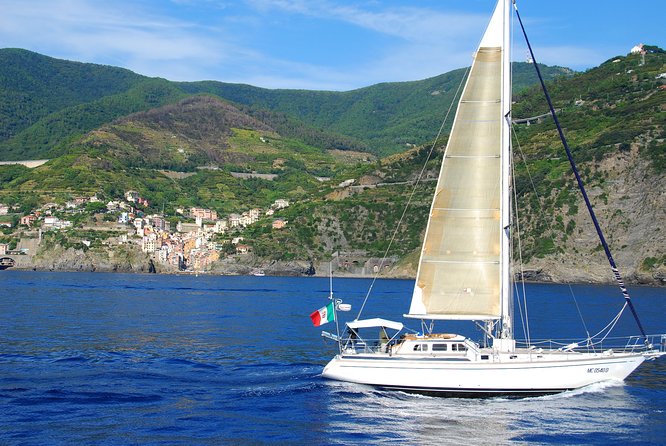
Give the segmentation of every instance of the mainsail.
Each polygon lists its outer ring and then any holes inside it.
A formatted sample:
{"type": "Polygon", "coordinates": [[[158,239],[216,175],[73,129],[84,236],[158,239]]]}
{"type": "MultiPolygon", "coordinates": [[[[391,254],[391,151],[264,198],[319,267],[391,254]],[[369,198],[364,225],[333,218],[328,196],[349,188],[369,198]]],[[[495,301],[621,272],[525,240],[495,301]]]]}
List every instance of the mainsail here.
{"type": "Polygon", "coordinates": [[[457,109],[456,115],[445,153],[430,214],[408,317],[428,319],[456,319],[477,320],[498,319],[503,316],[502,299],[508,287],[503,288],[508,262],[508,246],[503,229],[508,225],[508,180],[503,180],[503,169],[507,169],[508,149],[502,147],[508,144],[504,117],[510,104],[510,89],[502,86],[511,81],[507,69],[508,51],[505,35],[507,1],[498,3],[475,57],[457,109]]]}

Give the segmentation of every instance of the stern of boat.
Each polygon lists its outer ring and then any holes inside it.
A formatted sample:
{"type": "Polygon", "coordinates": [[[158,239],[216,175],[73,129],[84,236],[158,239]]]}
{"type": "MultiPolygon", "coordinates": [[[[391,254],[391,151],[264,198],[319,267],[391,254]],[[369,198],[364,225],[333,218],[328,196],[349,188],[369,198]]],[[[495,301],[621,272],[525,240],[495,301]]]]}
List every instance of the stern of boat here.
{"type": "Polygon", "coordinates": [[[343,374],[340,365],[341,360],[340,355],[336,355],[324,368],[322,372],[321,376],[328,379],[343,381],[351,381],[348,377],[343,374]]]}

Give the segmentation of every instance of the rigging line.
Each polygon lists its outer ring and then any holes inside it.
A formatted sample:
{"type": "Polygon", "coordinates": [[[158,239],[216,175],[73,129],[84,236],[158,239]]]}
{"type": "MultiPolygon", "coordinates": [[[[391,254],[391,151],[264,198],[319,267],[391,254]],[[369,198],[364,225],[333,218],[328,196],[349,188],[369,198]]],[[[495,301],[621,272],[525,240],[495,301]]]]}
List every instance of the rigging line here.
{"type": "MultiPolygon", "coordinates": [[[[612,331],[619,320],[622,313],[624,309],[627,305],[625,301],[625,304],[622,309],[618,314],[611,322],[607,327],[609,327],[607,332],[600,340],[593,344],[591,345],[602,345],[605,340],[609,335],[612,331]]],[[[601,335],[601,332],[597,333],[601,335]]]]}
{"type": "Polygon", "coordinates": [[[616,281],[632,313],[646,344],[648,343],[648,339],[630,297],[618,268],[616,265],[597,219],[577,168],[570,149],[556,114],[549,94],[547,90],[536,59],[516,5],[515,0],[513,0],[514,8],[518,19],[544,94],[548,103],[551,114],[558,130],[559,135],[564,147],[569,161],[590,215],[594,224],[597,234],[605,252],[616,281]]]}
{"type": "MultiPolygon", "coordinates": [[[[542,215],[545,213],[542,204],[542,200],[537,190],[532,176],[529,167],[525,153],[522,150],[518,136],[518,135],[512,122],[511,128],[521,156],[524,165],[533,191],[535,196],[542,215]]],[[[547,223],[549,232],[551,235],[554,233],[553,228],[553,223],[552,219],[546,219],[542,219],[547,223]]],[[[528,213],[531,208],[528,207],[528,213]]]]}
{"type": "MultiPolygon", "coordinates": [[[[516,225],[516,236],[518,239],[518,247],[521,281],[524,285],[524,276],[522,265],[522,261],[520,237],[518,210],[517,201],[515,181],[515,168],[514,163],[511,163],[511,177],[513,189],[513,206],[516,225]]],[[[523,307],[521,304],[520,294],[518,288],[518,284],[514,281],[514,286],[516,294],[523,332],[525,336],[527,344],[529,345],[529,335],[525,325],[525,320],[526,318],[523,312],[523,307]]],[[[524,286],[523,287],[523,293],[524,291],[524,286]]]]}
{"type": "MultiPolygon", "coordinates": [[[[516,142],[531,185],[533,191],[535,196],[542,215],[545,213],[541,198],[535,186],[533,178],[531,174],[525,153],[522,150],[518,136],[518,134],[515,129],[514,123],[512,123],[511,128],[516,142]]],[[[553,223],[552,219],[541,218],[545,221],[548,227],[549,234],[551,234],[551,239],[554,233],[553,228],[553,223]]],[[[527,209],[529,215],[530,208],[528,205],[527,209]]],[[[517,190],[513,191],[517,194],[517,190]]]]}
{"type": "Polygon", "coordinates": [[[415,182],[401,216],[397,224],[382,258],[378,270],[374,275],[365,297],[357,315],[356,319],[359,319],[366,304],[376,281],[384,265],[386,259],[399,230],[417,189],[420,183],[428,163],[441,136],[454,104],[457,103],[456,99],[469,73],[471,66],[466,68],[456,91],[453,97],[443,121],[433,142],[429,150],[428,154],[420,172],[415,182]]]}
{"type": "Polygon", "coordinates": [[[528,177],[534,193],[540,204],[540,197],[536,189],[527,161],[526,157],[522,149],[517,133],[513,124],[512,123],[511,129],[513,133],[516,142],[522,159],[525,166],[528,177]]]}
{"type": "Polygon", "coordinates": [[[523,305],[520,304],[520,298],[517,299],[520,307],[521,319],[523,318],[522,308],[524,307],[524,314],[523,329],[529,346],[530,340],[530,334],[528,312],[525,284],[522,251],[522,247],[520,227],[518,212],[518,202],[515,181],[516,176],[514,163],[511,163],[514,200],[516,235],[518,246],[519,261],[521,278],[522,291],[523,305]]]}
{"type": "MultiPolygon", "coordinates": [[[[518,135],[515,129],[515,123],[512,121],[511,129],[519,152],[527,173],[533,193],[536,198],[542,213],[544,209],[542,205],[541,197],[537,190],[528,164],[526,155],[522,149],[518,135]]],[[[527,305],[525,285],[525,281],[522,280],[524,305],[527,310],[527,305]]],[[[522,250],[519,246],[520,263],[521,267],[521,277],[524,277],[522,268],[524,265],[522,257],[522,250]]],[[[553,233],[553,221],[549,219],[547,221],[548,228],[551,234],[553,233]]],[[[517,189],[515,186],[515,177],[514,180],[514,195],[516,203],[516,215],[518,214],[517,209],[517,189]]],[[[518,240],[520,247],[522,239],[520,237],[518,240]]],[[[517,228],[519,238],[520,236],[520,232],[517,228]]],[[[528,325],[529,327],[529,319],[527,319],[528,325]]],[[[528,206],[528,213],[530,208],[528,206]]]]}
{"type": "Polygon", "coordinates": [[[568,285],[569,289],[572,296],[578,313],[583,325],[585,331],[587,336],[587,341],[588,345],[590,345],[591,337],[583,316],[581,312],[576,298],[570,283],[568,285]]]}
{"type": "MultiPolygon", "coordinates": [[[[627,305],[626,301],[616,316],[604,327],[601,330],[591,337],[593,339],[599,336],[607,330],[609,330],[612,324],[614,327],[615,322],[620,318],[624,311],[627,306],[627,305]]],[[[604,340],[607,337],[610,332],[610,330],[609,333],[604,336],[604,340]]]]}
{"type": "MultiPolygon", "coordinates": [[[[525,325],[525,321],[520,298],[519,298],[517,299],[516,299],[518,303],[518,307],[520,315],[522,328],[523,329],[523,333],[527,333],[527,331],[525,325]]],[[[516,295],[520,296],[518,285],[515,281],[514,284],[514,290],[516,294],[516,295]]],[[[525,334],[525,340],[527,345],[530,345],[529,335],[525,334]]]]}
{"type": "MultiPolygon", "coordinates": [[[[517,188],[515,184],[515,180],[516,176],[515,171],[515,165],[511,168],[513,169],[514,201],[516,220],[519,249],[518,249],[520,266],[521,268],[521,281],[523,293],[523,305],[525,308],[525,316],[527,323],[527,332],[529,337],[529,319],[527,313],[527,307],[528,309],[525,285],[522,252],[522,241],[518,216],[518,209],[517,188]]],[[[541,205],[541,198],[536,189],[525,154],[522,150],[522,147],[513,123],[511,123],[510,127],[517,145],[535,196],[540,207],[541,205]]],[[[550,231],[552,234],[552,221],[548,220],[548,226],[550,231]]]]}

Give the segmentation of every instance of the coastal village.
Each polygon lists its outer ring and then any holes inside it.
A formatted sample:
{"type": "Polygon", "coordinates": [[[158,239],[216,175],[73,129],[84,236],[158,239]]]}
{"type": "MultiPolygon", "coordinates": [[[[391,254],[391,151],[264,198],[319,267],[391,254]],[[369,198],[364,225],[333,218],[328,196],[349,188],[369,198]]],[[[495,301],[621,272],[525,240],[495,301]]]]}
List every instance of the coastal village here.
{"type": "MultiPolygon", "coordinates": [[[[138,245],[143,253],[150,257],[153,273],[155,264],[164,266],[167,270],[180,271],[203,271],[224,255],[247,254],[253,249],[242,236],[243,229],[256,223],[261,219],[269,219],[273,230],[282,230],[289,222],[279,216],[279,211],[289,206],[289,200],[277,198],[268,209],[252,208],[240,214],[233,213],[225,217],[220,217],[215,210],[194,207],[187,209],[177,208],[175,218],[159,214],[149,214],[144,211],[151,204],[137,192],[131,190],[124,193],[124,200],[114,200],[104,203],[97,196],[73,198],[63,204],[47,203],[39,208],[22,215],[7,205],[0,203],[0,229],[11,242],[0,242],[0,257],[11,255],[15,256],[34,255],[45,234],[69,229],[74,227],[77,216],[87,213],[93,217],[77,225],[91,234],[114,233],[114,237],[104,237],[101,245],[138,245]],[[24,239],[25,232],[33,236],[24,239]],[[23,240],[33,240],[37,243],[28,243],[23,240]]],[[[90,249],[94,237],[80,239],[80,244],[90,249]]]]}

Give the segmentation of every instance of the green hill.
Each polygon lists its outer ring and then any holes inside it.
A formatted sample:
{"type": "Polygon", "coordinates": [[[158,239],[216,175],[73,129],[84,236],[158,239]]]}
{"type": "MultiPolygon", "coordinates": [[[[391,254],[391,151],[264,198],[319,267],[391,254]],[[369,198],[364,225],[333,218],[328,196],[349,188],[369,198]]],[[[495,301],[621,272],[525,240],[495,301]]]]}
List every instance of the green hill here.
{"type": "Polygon", "coordinates": [[[348,168],[349,161],[366,162],[373,157],[367,153],[325,150],[303,141],[309,136],[327,146],[326,142],[335,141],[336,137],[297,124],[291,127],[292,132],[305,137],[299,138],[284,135],[271,125],[276,122],[279,130],[291,121],[272,112],[250,114],[243,108],[209,95],[188,96],[178,102],[117,119],[57,148],[61,153],[46,164],[31,170],[17,165],[0,166],[0,202],[18,206],[30,195],[32,201],[40,196],[40,202],[65,200],[67,196],[96,194],[105,199],[118,199],[128,190],[136,190],[157,206],[164,205],[172,212],[177,207],[209,207],[225,213],[246,210],[247,206],[267,206],[278,198],[300,199],[315,194],[322,186],[317,176],[333,176],[348,168]],[[274,177],[268,181],[259,174],[257,178],[241,179],[231,173],[240,173],[257,173],[274,177]]]}
{"type": "MultiPolygon", "coordinates": [[[[262,115],[284,134],[305,139],[310,143],[321,144],[344,150],[366,150],[380,155],[402,151],[410,144],[421,144],[435,137],[432,128],[437,128],[450,103],[464,70],[457,70],[434,78],[412,82],[382,84],[347,92],[335,92],[292,90],[272,90],[243,85],[214,82],[177,83],[155,78],[147,78],[120,68],[59,60],[20,49],[1,49],[0,57],[0,159],[9,160],[51,157],[64,152],[56,148],[87,132],[128,114],[176,102],[192,94],[209,93],[247,107],[246,112],[262,115]]],[[[535,75],[526,75],[529,65],[517,63],[514,67],[517,90],[536,83],[535,75]]],[[[570,74],[569,70],[557,67],[543,67],[548,78],[563,74],[570,74]]]]}
{"type": "MultiPolygon", "coordinates": [[[[629,280],[650,283],[662,283],[666,278],[666,242],[660,222],[666,221],[666,174],[664,160],[666,156],[666,79],[659,76],[666,71],[666,54],[654,52],[647,55],[643,66],[640,56],[616,57],[594,69],[549,83],[552,97],[604,231],[614,253],[615,259],[629,280]]],[[[545,118],[528,125],[515,125],[514,146],[515,179],[519,210],[520,244],[516,225],[514,248],[521,246],[525,268],[560,281],[610,281],[613,277],[577,188],[551,118],[545,118]]],[[[363,249],[371,256],[380,256],[388,246],[408,197],[412,192],[411,185],[400,183],[414,179],[425,161],[427,149],[421,146],[403,154],[385,158],[379,166],[369,166],[355,174],[380,178],[389,185],[361,190],[350,195],[334,191],[322,200],[299,204],[289,209],[290,218],[298,223],[279,239],[281,249],[276,249],[274,236],[257,231],[259,252],[268,257],[320,258],[330,252],[363,249]]],[[[406,214],[389,253],[404,259],[416,259],[434,184],[426,181],[415,190],[411,209],[406,214]]],[[[541,89],[534,88],[518,94],[513,119],[540,115],[548,111],[541,89]]],[[[437,153],[425,170],[427,178],[435,177],[441,155],[437,153]]]]}
{"type": "MultiPolygon", "coordinates": [[[[173,215],[177,207],[199,206],[217,210],[221,215],[268,205],[277,198],[288,198],[294,203],[282,214],[291,224],[276,234],[267,220],[247,228],[244,234],[252,243],[255,254],[266,261],[285,259],[327,259],[336,251],[362,250],[370,257],[384,254],[426,157],[428,146],[420,145],[379,160],[351,149],[367,148],[380,152],[410,141],[392,141],[390,136],[401,128],[422,144],[432,138],[442,116],[429,117],[428,112],[443,115],[446,94],[462,73],[458,71],[424,81],[379,85],[349,92],[315,92],[259,89],[254,87],[217,83],[173,83],[158,79],[138,79],[128,90],[62,108],[26,127],[49,129],[76,127],[75,110],[106,111],[118,115],[87,131],[81,126],[28,153],[43,154],[48,149],[55,159],[32,170],[19,166],[0,166],[0,199],[27,211],[36,201],[63,201],[72,195],[97,193],[103,199],[119,198],[127,189],[137,190],[152,203],[146,211],[157,212],[164,206],[166,215],[173,215]],[[236,171],[276,175],[272,179],[256,176],[246,180],[233,175],[236,171]],[[336,187],[346,179],[355,179],[354,187],[336,187]],[[383,113],[384,127],[374,115],[383,113]],[[316,177],[332,177],[322,182],[316,177]]],[[[615,257],[629,279],[653,281],[665,276],[666,240],[658,223],[666,219],[666,151],[664,129],[666,123],[665,54],[651,51],[643,64],[640,56],[616,57],[593,69],[549,82],[551,95],[615,257]]],[[[514,126],[515,182],[520,211],[521,245],[527,269],[542,270],[556,280],[609,280],[606,262],[577,191],[551,119],[545,118],[514,126]]],[[[412,207],[401,223],[389,254],[412,260],[419,247],[434,183],[426,180],[413,192],[412,207]]],[[[547,110],[541,91],[532,88],[517,93],[513,119],[543,115],[547,110]]],[[[437,177],[441,146],[425,168],[426,178],[437,177]]]]}
{"type": "MultiPolygon", "coordinates": [[[[647,259],[661,257],[666,249],[660,223],[666,218],[666,79],[660,76],[666,72],[666,53],[654,52],[646,55],[644,65],[640,55],[619,56],[572,78],[555,80],[549,87],[558,116],[585,182],[592,201],[618,263],[639,275],[641,271],[662,274],[647,259]]],[[[572,277],[597,276],[606,273],[605,259],[595,235],[552,121],[547,118],[536,124],[515,126],[516,174],[517,193],[525,207],[521,221],[525,239],[523,243],[525,258],[529,260],[535,269],[545,268],[557,275],[572,277]],[[575,271],[575,264],[587,265],[584,270],[575,271]],[[594,254],[594,264],[589,263],[589,254],[594,254]]],[[[519,96],[514,112],[514,118],[540,115],[548,110],[540,90],[531,90],[519,96]]]]}
{"type": "Polygon", "coordinates": [[[101,98],[126,92],[144,78],[126,69],[60,60],[21,49],[1,49],[0,54],[0,143],[14,137],[40,120],[65,108],[91,102],[101,98]]]}
{"type": "MultiPolygon", "coordinates": [[[[385,155],[402,151],[413,145],[419,145],[433,139],[438,128],[444,118],[466,69],[460,69],[431,78],[419,81],[380,84],[347,92],[292,90],[269,90],[251,86],[216,82],[195,82],[180,85],[184,90],[193,93],[203,92],[212,93],[237,103],[279,111],[319,127],[363,141],[374,154],[385,155]]],[[[520,91],[539,82],[532,66],[525,63],[513,63],[514,89],[520,91]]],[[[541,66],[545,79],[571,75],[572,71],[566,68],[541,66]]]]}

